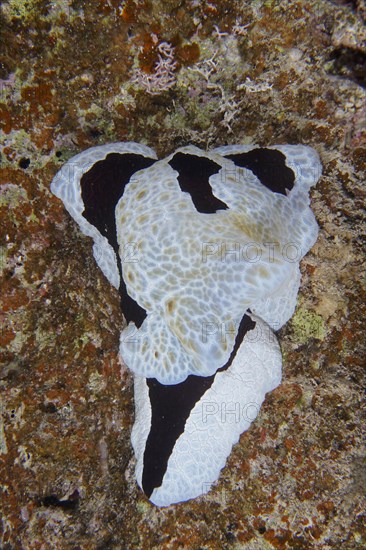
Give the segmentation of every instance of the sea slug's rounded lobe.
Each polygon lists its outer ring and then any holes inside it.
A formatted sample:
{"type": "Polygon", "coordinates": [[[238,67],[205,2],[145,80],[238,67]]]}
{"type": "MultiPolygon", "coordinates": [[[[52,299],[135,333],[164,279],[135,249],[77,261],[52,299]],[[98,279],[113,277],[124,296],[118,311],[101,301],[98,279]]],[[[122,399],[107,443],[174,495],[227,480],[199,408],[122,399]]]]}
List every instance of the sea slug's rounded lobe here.
{"type": "Polygon", "coordinates": [[[197,497],[206,493],[217,479],[234,444],[238,442],[241,433],[248,428],[257,415],[266,393],[278,386],[281,380],[281,353],[276,339],[268,325],[251,314],[252,328],[245,335],[229,368],[207,378],[191,376],[179,386],[179,394],[175,391],[176,386],[161,386],[156,380],[153,384],[158,387],[154,389],[151,380],[135,376],[135,398],[136,416],[131,438],[137,460],[136,472],[137,482],[154,504],[163,506],[197,497]],[[183,430],[174,441],[174,424],[169,422],[169,418],[183,413],[188,391],[190,396],[196,392],[197,402],[191,402],[183,430]],[[151,435],[153,440],[152,444],[148,445],[151,435]],[[164,409],[160,403],[166,404],[164,409]]]}
{"type": "MultiPolygon", "coordinates": [[[[156,153],[148,147],[134,142],[127,142],[123,143],[113,143],[88,149],[70,159],[55,176],[51,184],[51,192],[62,200],[66,209],[78,224],[84,234],[93,238],[94,242],[93,250],[96,261],[110,283],[117,288],[121,285],[116,252],[106,236],[101,233],[100,228],[96,226],[85,217],[85,212],[96,207],[96,204],[85,204],[83,195],[81,181],[94,167],[98,163],[105,161],[108,155],[124,157],[132,155],[136,158],[141,158],[153,162],[156,158],[156,153]]],[[[106,196],[115,201],[114,208],[117,201],[115,196],[111,196],[110,190],[106,190],[106,196]]],[[[126,182],[121,181],[121,193],[123,190],[123,183],[128,183],[129,177],[126,182]]],[[[103,182],[97,181],[94,187],[101,183],[104,188],[103,182]]],[[[93,194],[89,193],[91,200],[93,194]]],[[[88,184],[93,186],[93,181],[88,184]]]]}
{"type": "Polygon", "coordinates": [[[118,241],[122,252],[133,241],[138,257],[138,262],[122,262],[122,270],[128,294],[146,310],[147,316],[138,332],[132,324],[122,333],[120,351],[127,365],[139,376],[157,378],[162,384],[175,384],[184,381],[188,375],[210,376],[227,361],[235,339],[235,331],[228,331],[225,338],[202,338],[202,332],[208,327],[219,327],[230,323],[237,325],[249,307],[277,329],[293,314],[299,283],[299,261],[316,240],[317,225],[309,206],[308,190],[319,175],[319,161],[311,148],[296,146],[281,146],[267,149],[236,146],[220,148],[208,154],[191,145],[178,150],[168,157],[133,175],[116,207],[118,241]],[[190,179],[186,168],[191,164],[193,172],[190,179]],[[259,169],[267,157],[269,166],[259,169]],[[282,177],[289,189],[280,185],[282,177]],[[264,177],[264,184],[256,176],[264,177]],[[167,345],[161,350],[160,342],[167,345]],[[175,169],[181,167],[182,174],[175,169]]]}

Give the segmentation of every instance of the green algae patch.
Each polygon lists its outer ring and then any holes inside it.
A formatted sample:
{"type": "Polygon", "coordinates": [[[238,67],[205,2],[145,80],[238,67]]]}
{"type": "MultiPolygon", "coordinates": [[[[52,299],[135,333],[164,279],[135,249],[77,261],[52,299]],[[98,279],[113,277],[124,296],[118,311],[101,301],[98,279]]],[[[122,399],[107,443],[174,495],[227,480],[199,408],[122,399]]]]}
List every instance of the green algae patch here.
{"type": "Polygon", "coordinates": [[[322,317],[312,311],[299,306],[290,322],[294,337],[300,344],[304,344],[313,338],[320,340],[323,340],[325,336],[325,330],[324,321],[322,317]]]}
{"type": "Polygon", "coordinates": [[[13,18],[25,20],[33,16],[39,6],[39,2],[36,0],[26,0],[28,1],[20,0],[10,0],[4,7],[5,14],[11,19],[13,18]]]}

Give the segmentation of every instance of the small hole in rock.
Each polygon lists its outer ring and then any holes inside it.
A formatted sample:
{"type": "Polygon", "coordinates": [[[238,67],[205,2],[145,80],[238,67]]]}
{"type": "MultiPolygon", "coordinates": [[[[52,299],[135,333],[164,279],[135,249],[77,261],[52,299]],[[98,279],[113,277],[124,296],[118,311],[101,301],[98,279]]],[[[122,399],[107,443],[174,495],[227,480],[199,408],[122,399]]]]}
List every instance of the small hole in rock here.
{"type": "Polygon", "coordinates": [[[30,163],[30,159],[26,158],[22,158],[19,162],[19,167],[23,169],[27,169],[29,167],[30,163]]]}
{"type": "Polygon", "coordinates": [[[73,510],[77,507],[79,499],[79,494],[76,489],[69,498],[64,500],[59,500],[55,494],[44,497],[40,503],[47,507],[57,507],[62,508],[66,510],[73,510]]]}
{"type": "Polygon", "coordinates": [[[42,412],[50,414],[57,412],[57,408],[55,404],[51,402],[47,402],[49,403],[42,403],[39,407],[42,412]]]}

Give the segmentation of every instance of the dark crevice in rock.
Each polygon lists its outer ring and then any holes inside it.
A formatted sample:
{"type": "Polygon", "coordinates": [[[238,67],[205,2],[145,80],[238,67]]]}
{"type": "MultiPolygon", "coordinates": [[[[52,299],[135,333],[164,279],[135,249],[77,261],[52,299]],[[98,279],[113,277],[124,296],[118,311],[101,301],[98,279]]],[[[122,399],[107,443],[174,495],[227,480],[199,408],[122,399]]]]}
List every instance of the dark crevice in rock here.
{"type": "Polygon", "coordinates": [[[52,494],[44,497],[40,502],[42,506],[49,507],[57,507],[61,508],[65,510],[72,511],[76,509],[78,505],[79,501],[79,493],[76,489],[69,497],[68,499],[62,500],[58,499],[57,495],[52,494]]]}
{"type": "Polygon", "coordinates": [[[362,52],[350,48],[342,47],[334,50],[331,55],[330,59],[333,63],[330,73],[352,81],[365,88],[366,86],[366,55],[362,52]]]}

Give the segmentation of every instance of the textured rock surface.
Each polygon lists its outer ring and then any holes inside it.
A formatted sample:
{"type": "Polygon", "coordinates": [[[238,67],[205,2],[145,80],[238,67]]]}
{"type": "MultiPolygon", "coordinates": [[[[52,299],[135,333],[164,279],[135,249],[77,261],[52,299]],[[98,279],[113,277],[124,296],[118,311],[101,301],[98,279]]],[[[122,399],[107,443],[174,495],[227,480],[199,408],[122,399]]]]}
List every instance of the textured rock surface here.
{"type": "Polygon", "coordinates": [[[1,424],[0,428],[1,526],[2,548],[295,548],[363,548],[365,544],[365,452],[362,440],[362,389],[364,385],[364,245],[365,90],[365,8],[362,2],[328,1],[270,2],[120,2],[113,0],[61,2],[4,0],[0,68],[2,142],[0,196],[1,222],[1,424]],[[160,511],[144,499],[134,481],[130,434],[133,418],[132,379],[118,361],[118,336],[123,324],[118,297],[95,265],[90,240],[82,236],[48,187],[53,176],[67,158],[91,145],[129,139],[147,143],[163,155],[190,141],[201,147],[233,143],[305,143],[318,149],[324,166],[323,178],[312,192],[312,206],[321,229],[318,242],[302,263],[302,289],[297,314],[279,333],[284,359],[284,383],[268,397],[253,427],[240,438],[216,487],[206,497],[160,511]],[[170,25],[172,13],[180,24],[180,34],[170,25]]]}

